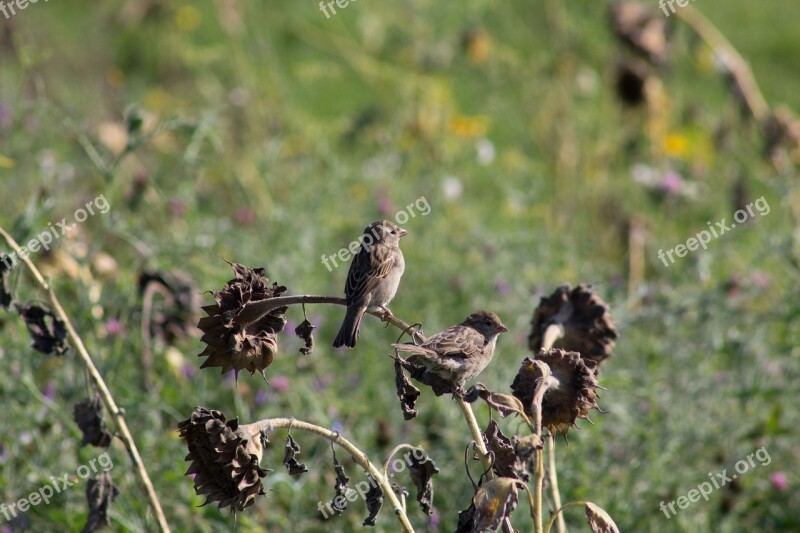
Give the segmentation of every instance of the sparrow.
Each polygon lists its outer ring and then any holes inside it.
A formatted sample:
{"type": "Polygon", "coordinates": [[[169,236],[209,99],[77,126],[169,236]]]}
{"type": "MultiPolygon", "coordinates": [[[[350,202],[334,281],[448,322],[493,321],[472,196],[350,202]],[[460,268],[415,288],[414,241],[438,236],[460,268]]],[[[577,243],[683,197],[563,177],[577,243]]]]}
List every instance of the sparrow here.
{"type": "Polygon", "coordinates": [[[452,383],[455,394],[463,394],[463,387],[466,382],[476,377],[488,364],[493,357],[498,334],[510,331],[493,312],[479,311],[470,315],[462,322],[430,337],[427,341],[419,345],[411,343],[392,344],[396,350],[412,354],[407,360],[413,364],[424,367],[426,371],[452,383]]]}
{"type": "Polygon", "coordinates": [[[380,220],[372,223],[364,229],[361,239],[361,248],[352,261],[346,281],[345,290],[347,309],[344,320],[333,343],[334,349],[343,346],[354,348],[364,314],[368,311],[381,311],[386,316],[393,316],[387,306],[396,294],[405,266],[403,255],[399,247],[399,239],[408,232],[388,220],[380,220]]]}

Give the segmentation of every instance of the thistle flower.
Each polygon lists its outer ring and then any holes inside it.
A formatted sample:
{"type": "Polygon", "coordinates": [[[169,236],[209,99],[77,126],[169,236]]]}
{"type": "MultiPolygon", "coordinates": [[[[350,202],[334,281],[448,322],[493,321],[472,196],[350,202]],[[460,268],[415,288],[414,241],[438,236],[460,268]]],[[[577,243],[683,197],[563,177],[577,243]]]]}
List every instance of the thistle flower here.
{"type": "MultiPolygon", "coordinates": [[[[596,402],[596,389],[598,384],[594,371],[596,365],[595,361],[584,359],[578,352],[569,352],[559,349],[541,350],[535,358],[547,364],[551,371],[551,384],[545,393],[542,402],[542,426],[547,428],[552,434],[557,430],[566,435],[569,428],[574,426],[577,418],[588,419],[588,411],[593,408],[599,409],[596,402]]],[[[513,394],[522,402],[527,414],[533,416],[531,405],[537,382],[542,378],[541,373],[530,358],[525,358],[520,369],[511,386],[513,394]]]]}
{"type": "Polygon", "coordinates": [[[569,351],[579,352],[582,357],[600,364],[611,355],[617,334],[606,303],[592,291],[591,286],[582,284],[572,289],[567,285],[560,287],[548,297],[542,297],[539,305],[534,312],[531,324],[532,328],[529,338],[529,347],[535,353],[542,349],[546,328],[552,324],[560,324],[564,329],[563,337],[555,341],[553,347],[562,348],[569,351]]]}
{"type": "Polygon", "coordinates": [[[277,352],[277,334],[284,329],[286,322],[284,315],[288,307],[275,308],[266,315],[254,319],[245,309],[246,304],[276,297],[284,293],[287,289],[274,283],[270,285],[263,268],[251,269],[237,263],[230,263],[235,273],[236,277],[228,282],[222,290],[212,293],[216,303],[202,308],[209,315],[201,319],[197,326],[205,333],[200,340],[208,345],[200,355],[209,357],[200,367],[222,367],[222,374],[234,370],[237,377],[240,370],[247,370],[251,375],[258,371],[263,375],[266,368],[270,366],[277,352]]]}
{"type": "Polygon", "coordinates": [[[265,434],[251,431],[247,425],[239,426],[237,417],[228,421],[221,412],[209,410],[203,407],[196,407],[190,418],[178,424],[179,434],[186,441],[189,452],[184,460],[192,462],[186,472],[187,476],[195,474],[194,485],[197,495],[207,495],[204,505],[218,501],[218,508],[230,507],[234,514],[243,510],[253,504],[257,496],[266,494],[261,481],[269,472],[259,466],[263,448],[268,442],[265,434]]]}

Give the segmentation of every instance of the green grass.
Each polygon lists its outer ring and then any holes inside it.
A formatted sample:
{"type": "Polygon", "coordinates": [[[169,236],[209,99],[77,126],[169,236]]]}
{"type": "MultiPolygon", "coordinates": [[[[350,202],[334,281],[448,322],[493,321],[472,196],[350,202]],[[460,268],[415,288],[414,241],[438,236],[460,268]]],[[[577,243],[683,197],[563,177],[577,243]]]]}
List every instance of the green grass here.
{"type": "MultiPolygon", "coordinates": [[[[179,4],[135,0],[77,5],[56,2],[32,4],[0,29],[12,39],[0,75],[0,157],[1,224],[23,243],[102,193],[112,206],[57,242],[59,253],[32,256],[46,271],[127,418],[170,523],[176,531],[230,531],[234,520],[194,494],[175,427],[199,404],[245,421],[288,415],[338,429],[379,463],[395,443],[423,444],[439,465],[434,502],[440,531],[450,531],[472,493],[462,461],[469,434],[454,401],[422,391],[417,420],[404,423],[394,391],[389,345],[398,334],[368,317],[356,350],[341,354],[329,348],[343,314],[340,307],[309,306],[308,313],[319,326],[315,353],[304,358],[293,335],[280,336],[281,352],[266,375],[289,377],[286,393],[268,388],[260,377],[240,376],[238,386],[209,369],[187,377],[182,366],[199,367],[200,335],[155,348],[155,385],[151,394],[141,391],[141,301],[135,282],[141,269],[182,270],[194,279],[197,291],[218,290],[233,275],[223,259],[267,268],[267,275],[297,294],[341,294],[347,267],[328,271],[319,259],[349,244],[369,221],[393,214],[424,195],[432,212],[410,219],[403,244],[407,269],[392,309],[397,316],[436,332],[482,307],[494,310],[511,329],[480,382],[506,393],[527,349],[528,322],[539,297],[563,283],[590,282],[610,304],[621,338],[600,376],[602,409],[557,447],[562,500],[588,499],[607,509],[623,531],[787,531],[797,529],[797,383],[800,376],[796,173],[781,176],[765,161],[759,131],[741,122],[724,84],[683,28],[675,28],[675,48],[663,84],[668,103],[658,109],[668,130],[688,139],[688,156],[668,159],[645,131],[641,114],[621,110],[611,82],[619,49],[609,28],[606,4],[584,0],[565,3],[416,2],[381,5],[361,0],[327,20],[314,2],[202,2],[179,4]],[[772,210],[665,269],[657,256],[735,211],[731,199],[736,181],[745,182],[747,203],[764,195],[772,210]],[[107,178],[88,157],[80,139],[92,144],[107,162],[126,109],[133,105],[173,128],[130,153],[107,178]],[[675,499],[764,446],[772,461],[667,520],[658,503],[675,499]],[[635,163],[675,169],[699,190],[695,198],[657,197],[630,178],[635,163]],[[645,277],[630,295],[627,228],[634,217],[645,227],[645,277]],[[461,44],[464,31],[481,27],[491,44],[486,63],[473,64],[461,44]],[[486,166],[477,160],[476,141],[490,139],[496,155],[486,166]],[[114,271],[102,275],[96,265],[99,253],[114,257],[114,271]],[[787,473],[790,490],[775,490],[770,474],[787,473]],[[726,144],[713,143],[721,121],[731,124],[726,144]],[[126,333],[108,337],[107,320],[120,319],[126,333]],[[457,179],[462,195],[448,198],[445,187],[457,179]],[[133,201],[136,180],[146,180],[143,194],[133,201]],[[389,445],[381,446],[381,424],[389,430],[389,445]]],[[[13,315],[0,312],[1,496],[8,504],[97,456],[101,450],[82,448],[71,406],[86,395],[83,372],[73,352],[60,359],[32,351],[26,329],[13,315]],[[52,402],[41,396],[50,385],[52,402]]],[[[768,101],[800,111],[795,1],[698,0],[692,4],[711,19],[750,63],[768,101]]],[[[293,481],[281,466],[281,432],[261,465],[275,469],[266,482],[270,494],[238,517],[237,530],[358,530],[367,510],[360,502],[329,524],[319,520],[316,503],[334,495],[329,444],[295,433],[311,472],[293,481]]],[[[112,507],[112,530],[141,531],[153,523],[122,446],[110,450],[121,494],[112,507]]],[[[83,483],[24,514],[32,531],[79,529],[87,518],[83,483]]],[[[11,279],[18,301],[46,301],[19,267],[11,279]]],[[[434,530],[413,501],[409,513],[418,530],[434,530]]],[[[581,510],[566,512],[571,530],[586,531],[581,510]]],[[[390,510],[383,509],[377,530],[396,531],[390,510]]],[[[513,514],[519,530],[531,530],[524,507],[513,514]]],[[[344,453],[337,454],[355,483],[361,475],[344,453]]],[[[519,421],[502,421],[505,433],[524,432],[519,421]]],[[[293,307],[288,316],[297,325],[303,312],[293,307]]]]}

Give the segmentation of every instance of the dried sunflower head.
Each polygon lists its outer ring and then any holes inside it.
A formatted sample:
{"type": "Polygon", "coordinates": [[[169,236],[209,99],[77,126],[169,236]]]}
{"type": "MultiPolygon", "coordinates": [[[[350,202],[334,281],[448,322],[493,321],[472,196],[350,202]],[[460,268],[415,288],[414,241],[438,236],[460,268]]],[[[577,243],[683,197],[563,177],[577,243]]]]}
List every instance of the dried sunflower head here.
{"type": "Polygon", "coordinates": [[[609,312],[608,305],[593,292],[591,286],[582,284],[572,289],[567,285],[560,287],[549,297],[542,297],[539,305],[534,312],[531,324],[532,328],[529,338],[529,347],[535,353],[541,349],[547,327],[553,324],[560,324],[564,329],[563,337],[555,341],[553,346],[580,353],[583,358],[592,360],[599,364],[611,355],[617,336],[616,329],[609,312]]]}
{"type": "MultiPolygon", "coordinates": [[[[593,408],[598,408],[596,401],[596,389],[598,384],[594,371],[595,361],[583,359],[578,352],[568,352],[560,349],[540,350],[535,359],[545,363],[550,367],[551,374],[548,380],[550,384],[542,399],[542,426],[547,428],[552,434],[557,430],[564,434],[574,425],[577,418],[588,419],[588,411],[593,408]]],[[[513,394],[521,400],[528,414],[532,417],[531,404],[537,382],[542,378],[541,371],[530,358],[525,358],[512,386],[513,394]]]]}
{"type": "Polygon", "coordinates": [[[218,501],[218,508],[230,507],[233,513],[240,512],[254,503],[257,496],[265,494],[261,479],[265,477],[269,471],[261,468],[259,464],[264,447],[268,441],[265,434],[257,432],[247,425],[239,426],[237,417],[228,421],[221,412],[197,406],[189,419],[178,424],[179,434],[186,441],[189,452],[184,460],[192,461],[185,475],[194,475],[194,485],[197,495],[207,495],[204,505],[218,501]]]}
{"type": "Polygon", "coordinates": [[[212,293],[216,303],[202,308],[208,315],[199,321],[198,326],[204,333],[201,339],[207,346],[199,356],[209,357],[200,368],[222,367],[222,374],[234,369],[237,376],[240,370],[247,370],[251,375],[258,371],[263,375],[266,368],[270,366],[277,352],[277,334],[284,329],[286,322],[284,315],[288,307],[279,307],[262,316],[249,312],[246,307],[248,304],[277,297],[287,291],[286,287],[272,283],[265,277],[263,268],[251,269],[237,263],[231,263],[237,277],[228,282],[222,290],[212,293]]]}

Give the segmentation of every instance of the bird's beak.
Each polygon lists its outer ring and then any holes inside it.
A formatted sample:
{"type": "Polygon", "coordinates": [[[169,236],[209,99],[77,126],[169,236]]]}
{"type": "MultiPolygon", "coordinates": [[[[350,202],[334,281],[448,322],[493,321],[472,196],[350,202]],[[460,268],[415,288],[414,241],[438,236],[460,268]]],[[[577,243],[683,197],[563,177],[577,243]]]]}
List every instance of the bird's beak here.
{"type": "Polygon", "coordinates": [[[398,228],[399,232],[399,237],[402,237],[408,234],[407,230],[400,228],[398,228]]]}
{"type": "Polygon", "coordinates": [[[502,324],[498,324],[495,329],[496,333],[499,333],[508,332],[509,330],[506,326],[502,324]]]}

